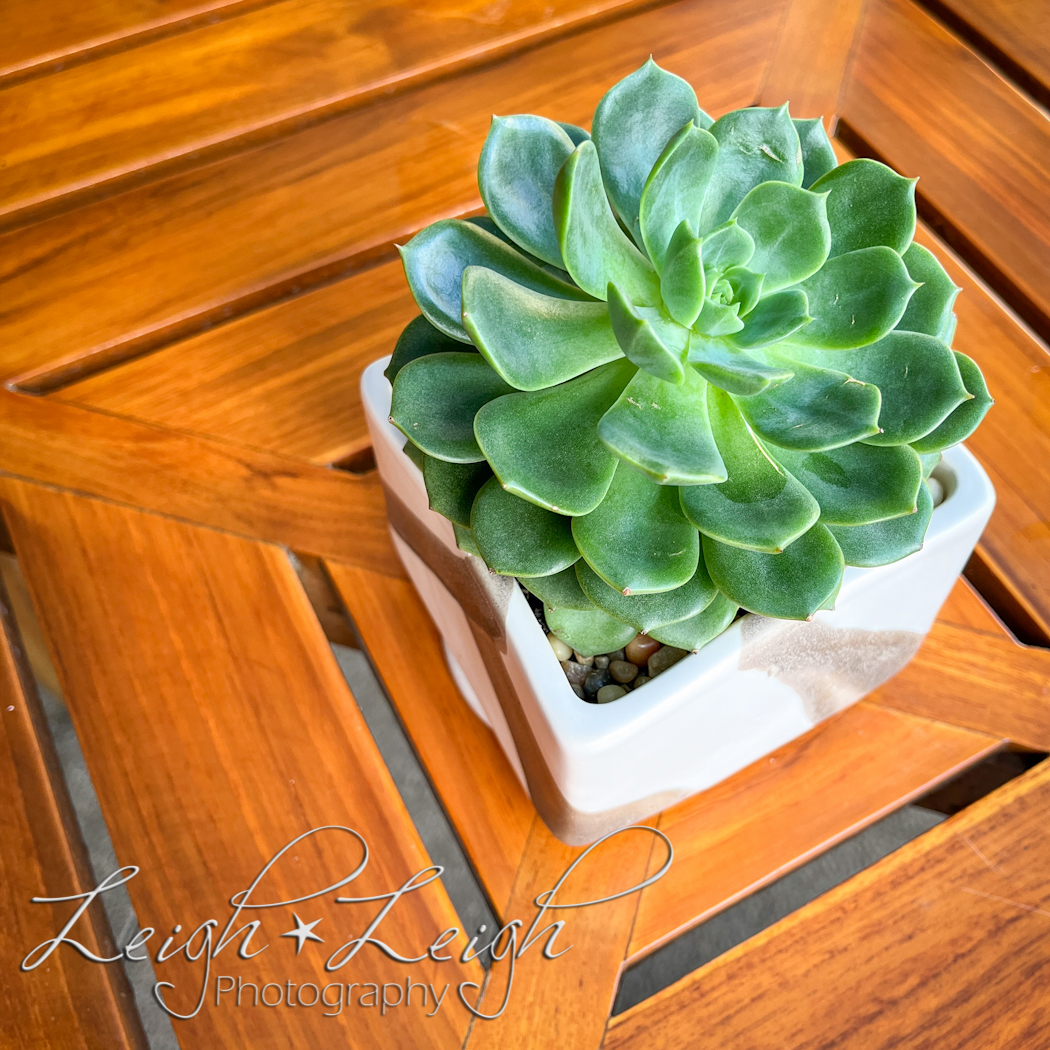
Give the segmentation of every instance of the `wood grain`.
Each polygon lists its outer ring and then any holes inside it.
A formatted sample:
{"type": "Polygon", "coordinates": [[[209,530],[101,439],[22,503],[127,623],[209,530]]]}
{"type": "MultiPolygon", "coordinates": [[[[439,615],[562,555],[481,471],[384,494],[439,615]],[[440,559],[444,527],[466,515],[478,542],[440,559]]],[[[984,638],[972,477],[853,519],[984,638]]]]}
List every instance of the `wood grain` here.
{"type": "Polygon", "coordinates": [[[1050,885],[1045,877],[1050,858],[1050,833],[1045,817],[1050,801],[1050,765],[1043,763],[792,915],[612,1021],[605,1050],[680,1050],[695,1046],[698,1032],[708,1044],[729,1050],[780,1045],[795,1050],[853,1046],[871,1050],[916,1050],[935,1046],[982,1047],[1016,1050],[1050,1046],[1050,1014],[1041,1006],[1050,987],[1050,885]]]}
{"type": "Polygon", "coordinates": [[[938,621],[978,631],[999,637],[1008,636],[1007,630],[981,596],[965,578],[960,578],[953,588],[945,604],[938,614],[938,621]]]}
{"type": "MultiPolygon", "coordinates": [[[[284,552],[276,548],[24,483],[7,481],[1,487],[7,521],[47,637],[118,859],[143,866],[129,887],[139,920],[163,930],[181,922],[189,932],[208,917],[227,921],[230,895],[249,886],[264,864],[292,839],[312,829],[335,824],[356,829],[372,847],[368,867],[343,893],[355,896],[391,892],[430,863],[284,552]]],[[[412,1045],[459,1047],[466,1032],[466,1012],[450,1003],[430,1019],[418,1008],[386,1013],[354,1004],[336,1018],[317,1010],[216,1005],[210,1004],[177,1031],[182,1048],[228,1045],[314,1045],[336,1038],[363,1046],[412,1045]]],[[[322,963],[338,946],[361,934],[378,905],[335,905],[333,892],[295,906],[305,922],[321,916],[324,942],[298,954],[279,935],[292,927],[291,907],[261,911],[259,939],[272,947],[246,963],[226,951],[213,971],[259,983],[404,982],[405,977],[438,984],[478,978],[480,966],[424,961],[408,969],[369,945],[343,968],[326,975],[322,963]]],[[[300,843],[266,877],[263,900],[289,900],[333,884],[359,864],[362,848],[347,834],[328,832],[300,843]]],[[[418,955],[457,919],[440,883],[432,883],[400,899],[376,934],[405,955],[418,955]]],[[[174,982],[167,999],[183,1012],[196,1001],[200,970],[181,958],[158,966],[158,979],[174,982]]]]}
{"type": "Polygon", "coordinates": [[[510,903],[512,887],[536,813],[490,729],[469,709],[452,680],[446,664],[439,634],[408,579],[394,579],[366,569],[328,561],[327,565],[420,758],[492,902],[502,915],[510,903]]]}
{"type": "Polygon", "coordinates": [[[783,27],[766,75],[759,101],[761,106],[778,106],[789,100],[793,117],[823,117],[828,131],[832,129],[844,78],[865,0],[791,0],[787,7],[783,27]]]}
{"type": "Polygon", "coordinates": [[[916,5],[904,0],[870,0],[841,104],[842,119],[880,157],[905,175],[921,177],[917,190],[924,215],[1045,338],[1050,330],[1050,295],[1045,278],[1050,260],[1050,198],[1046,193],[1046,173],[1050,168],[1050,120],[1045,113],[916,5]]]}
{"type": "Polygon", "coordinates": [[[959,320],[954,346],[977,361],[997,402],[967,444],[988,472],[997,492],[996,506],[980,547],[1010,584],[1046,640],[1050,640],[1050,358],[1044,345],[1010,315],[974,274],[940,241],[920,226],[916,239],[936,253],[954,280],[963,290],[955,304],[959,320]]]}
{"type": "Polygon", "coordinates": [[[376,475],[356,476],[344,471],[328,470],[299,461],[50,401],[0,390],[0,471],[13,474],[232,532],[281,544],[309,554],[330,555],[397,575],[402,571],[390,551],[384,503],[376,475]]]}
{"type": "Polygon", "coordinates": [[[937,622],[913,661],[896,677],[869,696],[874,703],[1002,736],[1033,750],[1050,751],[1050,651],[1022,646],[1006,638],[977,632],[950,624],[937,622]]]}
{"type": "Polygon", "coordinates": [[[651,55],[694,83],[706,107],[718,112],[753,102],[777,28],[781,0],[744,0],[729,6],[713,0],[686,0],[534,49],[512,60],[350,113],[280,141],[0,237],[0,295],[5,303],[0,329],[4,377],[72,376],[77,368],[125,357],[359,266],[361,260],[442,216],[460,214],[478,205],[475,165],[493,110],[537,112],[585,123],[605,89],[651,55]]]}
{"type": "Polygon", "coordinates": [[[228,18],[12,87],[0,94],[0,120],[5,128],[5,164],[0,170],[0,228],[64,208],[83,198],[84,189],[110,192],[133,177],[199,164],[202,158],[238,148],[384,95],[533,44],[538,39],[566,32],[590,20],[607,18],[639,4],[639,0],[532,0],[494,7],[489,0],[443,0],[420,6],[392,3],[375,5],[345,0],[283,0],[228,18]]]}
{"type": "MultiPolygon", "coordinates": [[[[91,962],[73,952],[57,951],[35,969],[22,973],[19,967],[30,951],[56,935],[64,926],[76,904],[31,904],[32,897],[63,897],[88,891],[95,885],[34,686],[21,663],[21,637],[11,615],[11,600],[0,582],[0,787],[5,802],[0,808],[0,892],[5,920],[0,927],[0,961],[5,977],[0,987],[0,1043],[11,1050],[33,1050],[44,1045],[60,1050],[146,1050],[143,1034],[131,1004],[130,991],[120,969],[91,962]]],[[[96,955],[107,957],[116,954],[99,910],[92,910],[78,929],[79,940],[96,955]]]]}
{"type": "Polygon", "coordinates": [[[721,783],[661,814],[658,825],[675,846],[675,862],[667,876],[643,892],[629,950],[632,956],[644,953],[784,874],[884,816],[999,746],[999,738],[893,712],[862,701],[721,783]]]}
{"type": "Polygon", "coordinates": [[[335,462],[370,444],[358,389],[361,371],[372,361],[391,352],[402,327],[419,312],[409,292],[400,262],[393,261],[226,324],[66,387],[52,396],[61,400],[318,463],[335,462]]]}
{"type": "MultiPolygon", "coordinates": [[[[564,958],[546,959],[541,953],[547,937],[543,937],[517,961],[504,1015],[497,1021],[473,1023],[468,1050],[515,1048],[519,1050],[545,1050],[554,1046],[586,1050],[600,1047],[638,900],[637,894],[629,894],[617,900],[588,907],[547,913],[538,930],[559,919],[567,922],[550,949],[553,954],[572,946],[564,958]]],[[[634,827],[596,846],[561,887],[554,902],[566,903],[600,900],[643,882],[650,859],[658,868],[666,858],[666,845],[650,833],[634,827]]],[[[584,850],[560,843],[537,818],[527,847],[508,914],[524,920],[526,930],[536,912],[535,897],[552,888],[584,850]]],[[[495,1013],[507,994],[508,967],[506,962],[494,964],[479,1007],[486,1013],[495,1013]]]]}

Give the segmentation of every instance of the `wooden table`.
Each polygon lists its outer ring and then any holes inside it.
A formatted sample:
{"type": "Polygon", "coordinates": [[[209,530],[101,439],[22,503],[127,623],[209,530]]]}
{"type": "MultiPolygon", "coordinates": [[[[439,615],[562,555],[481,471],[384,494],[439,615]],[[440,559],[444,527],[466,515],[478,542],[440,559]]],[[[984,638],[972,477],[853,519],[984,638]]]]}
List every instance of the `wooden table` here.
{"type": "MultiPolygon", "coordinates": [[[[222,972],[258,982],[432,982],[453,988],[439,1011],[239,1009],[211,1004],[175,1027],[181,1047],[755,1048],[1050,1047],[1050,767],[1039,765],[821,898],[610,1021],[611,1002],[623,967],[1001,747],[1050,751],[1050,652],[1050,623],[1050,122],[1050,2],[1005,0],[553,0],[357,3],[341,0],[164,0],[157,2],[11,4],[0,46],[0,370],[0,501],[28,596],[12,593],[1,649],[0,886],[2,890],[0,1040],[7,1047],[143,1047],[143,1034],[118,967],[90,963],[65,946],[29,974],[16,971],[27,950],[56,933],[73,905],[30,905],[29,897],[83,893],[93,882],[25,656],[47,647],[119,858],[143,868],[128,886],[137,914],[161,931],[229,914],[228,899],[292,838],[321,825],[349,825],[368,840],[372,858],[353,895],[385,894],[431,863],[327,643],[359,635],[500,920],[532,918],[535,900],[579,855],[546,832],[487,730],[465,707],[445,669],[437,634],[393,555],[357,392],[358,377],[414,312],[392,245],[436,218],[477,212],[475,163],[491,112],[538,112],[585,124],[603,90],[650,55],[692,82],[709,112],[791,99],[794,115],[825,116],[843,153],[874,156],[918,177],[919,239],[938,253],[960,286],[958,346],[981,364],[998,404],[970,444],[997,485],[998,506],[972,563],[956,590],[914,663],[869,698],[729,780],[653,820],[676,848],[670,873],[640,893],[565,914],[567,957],[521,956],[506,1012],[496,1021],[473,1020],[453,989],[486,979],[477,961],[401,965],[370,946],[333,979],[320,953],[281,942],[250,962],[222,957],[222,972]]],[[[664,856],[643,831],[609,841],[572,887],[576,901],[645,880],[664,856]]],[[[399,900],[383,928],[387,942],[410,954],[459,921],[437,880],[399,900]]],[[[339,879],[360,854],[350,837],[307,841],[273,873],[282,900],[339,879]]],[[[330,932],[359,923],[328,895],[300,907],[330,932]]],[[[182,958],[163,968],[181,1010],[199,968],[182,958]]],[[[77,933],[103,955],[111,936],[95,905],[77,933]]],[[[495,1012],[508,979],[506,962],[489,976],[480,1009],[495,1012]]]]}

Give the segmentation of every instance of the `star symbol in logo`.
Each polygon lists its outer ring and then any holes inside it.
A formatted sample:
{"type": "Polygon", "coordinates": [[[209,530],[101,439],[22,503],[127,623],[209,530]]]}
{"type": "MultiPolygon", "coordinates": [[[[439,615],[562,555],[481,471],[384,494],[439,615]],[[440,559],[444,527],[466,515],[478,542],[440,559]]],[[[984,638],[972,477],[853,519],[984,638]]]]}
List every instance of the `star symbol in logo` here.
{"type": "Polygon", "coordinates": [[[323,943],[323,939],[316,935],[313,931],[314,927],[322,920],[320,919],[308,924],[303,923],[299,916],[293,912],[293,917],[296,924],[296,928],[280,935],[282,937],[289,937],[296,938],[298,942],[296,954],[300,953],[306,941],[311,940],[323,943]]]}

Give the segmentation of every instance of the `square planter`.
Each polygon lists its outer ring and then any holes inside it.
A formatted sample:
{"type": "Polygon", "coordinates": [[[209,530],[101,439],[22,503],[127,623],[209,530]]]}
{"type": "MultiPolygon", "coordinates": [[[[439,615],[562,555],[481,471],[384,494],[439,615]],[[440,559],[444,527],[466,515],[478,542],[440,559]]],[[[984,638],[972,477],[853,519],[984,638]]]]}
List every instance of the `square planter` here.
{"type": "Polygon", "coordinates": [[[727,777],[853,703],[903,668],[919,647],[987,523],[996,499],[993,487],[975,458],[961,445],[948,451],[935,472],[946,499],[934,510],[923,548],[897,563],[869,569],[847,567],[835,610],[818,612],[810,622],[782,621],[747,613],[701,650],[683,659],[642,688],[606,705],[589,704],[575,696],[517,581],[491,575],[480,559],[458,550],[451,523],[430,509],[421,473],[402,451],[406,438],[388,422],[392,389],[383,374],[388,358],[370,365],[362,377],[362,396],[398,553],[442,636],[450,669],[467,702],[491,727],[550,830],[568,844],[582,844],[648,816],[727,777]]]}

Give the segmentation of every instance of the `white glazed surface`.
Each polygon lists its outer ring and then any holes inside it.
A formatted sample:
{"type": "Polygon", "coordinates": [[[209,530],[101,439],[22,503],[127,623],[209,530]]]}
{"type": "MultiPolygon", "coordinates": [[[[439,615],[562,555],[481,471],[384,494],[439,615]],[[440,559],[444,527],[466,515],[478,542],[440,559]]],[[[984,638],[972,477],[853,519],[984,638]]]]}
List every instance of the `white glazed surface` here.
{"type": "MultiPolygon", "coordinates": [[[[506,667],[557,785],[571,806],[586,813],[598,813],[669,791],[684,796],[709,787],[811,728],[815,720],[799,693],[766,671],[739,669],[744,630],[758,626],[758,617],[741,618],[699,652],[685,658],[638,691],[607,705],[586,704],[573,693],[523,594],[515,588],[508,608],[506,667]]],[[[818,612],[815,619],[827,627],[926,634],[989,519],[995,500],[994,488],[973,456],[961,446],[947,451],[937,473],[945,485],[946,500],[935,509],[923,549],[898,563],[873,569],[847,568],[835,610],[818,612]]],[[[395,547],[443,637],[456,680],[469,682],[471,707],[481,709],[524,784],[522,770],[507,724],[462,610],[445,588],[396,533],[395,547]]],[[[378,469],[385,484],[451,549],[457,550],[451,524],[430,510],[421,473],[402,452],[406,438],[388,422],[391,388],[383,374],[388,358],[373,363],[362,376],[362,394],[378,469]]],[[[791,629],[792,623],[763,621],[768,630],[791,629]]]]}

